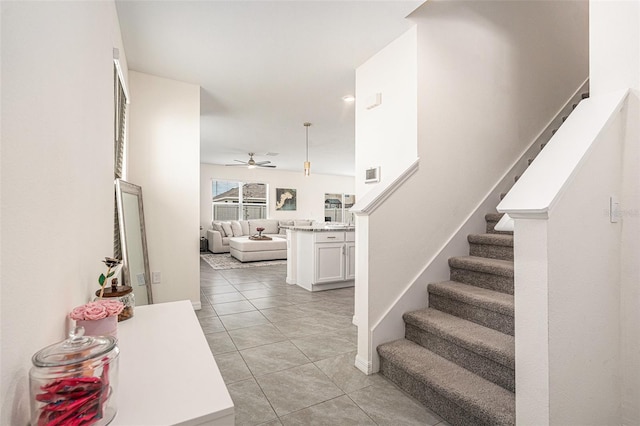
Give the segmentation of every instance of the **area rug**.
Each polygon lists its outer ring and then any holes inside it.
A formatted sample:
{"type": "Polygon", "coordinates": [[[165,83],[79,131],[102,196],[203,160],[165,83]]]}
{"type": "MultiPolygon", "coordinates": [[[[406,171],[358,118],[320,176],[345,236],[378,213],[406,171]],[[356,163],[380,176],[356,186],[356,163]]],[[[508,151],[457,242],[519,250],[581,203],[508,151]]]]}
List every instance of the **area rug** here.
{"type": "Polygon", "coordinates": [[[224,253],[218,254],[206,253],[199,256],[210,265],[214,270],[235,269],[263,266],[279,265],[286,264],[286,260],[255,261],[253,262],[241,262],[230,255],[230,253],[224,253]]]}

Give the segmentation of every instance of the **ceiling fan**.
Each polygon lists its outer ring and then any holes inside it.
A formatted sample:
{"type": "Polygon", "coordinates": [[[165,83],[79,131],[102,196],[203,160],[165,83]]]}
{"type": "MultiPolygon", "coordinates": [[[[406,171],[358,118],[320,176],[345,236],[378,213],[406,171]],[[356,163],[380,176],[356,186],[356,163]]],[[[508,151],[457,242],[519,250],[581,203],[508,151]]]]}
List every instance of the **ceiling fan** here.
{"type": "Polygon", "coordinates": [[[275,167],[277,166],[269,164],[272,162],[268,161],[263,161],[257,162],[252,158],[255,154],[250,152],[249,154],[248,152],[249,157],[250,157],[248,161],[235,160],[233,160],[241,164],[226,164],[226,166],[245,166],[249,168],[261,167],[266,168],[277,168],[275,167]]]}

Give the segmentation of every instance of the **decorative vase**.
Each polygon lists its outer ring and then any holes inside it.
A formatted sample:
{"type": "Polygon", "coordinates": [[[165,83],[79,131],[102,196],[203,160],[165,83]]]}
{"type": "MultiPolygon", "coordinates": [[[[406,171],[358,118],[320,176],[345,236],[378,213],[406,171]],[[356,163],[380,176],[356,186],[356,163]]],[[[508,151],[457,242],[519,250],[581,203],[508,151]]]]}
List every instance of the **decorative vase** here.
{"type": "Polygon", "coordinates": [[[117,327],[118,317],[114,315],[97,320],[76,320],[76,327],[84,327],[84,335],[89,336],[111,336],[117,339],[117,327]]]}

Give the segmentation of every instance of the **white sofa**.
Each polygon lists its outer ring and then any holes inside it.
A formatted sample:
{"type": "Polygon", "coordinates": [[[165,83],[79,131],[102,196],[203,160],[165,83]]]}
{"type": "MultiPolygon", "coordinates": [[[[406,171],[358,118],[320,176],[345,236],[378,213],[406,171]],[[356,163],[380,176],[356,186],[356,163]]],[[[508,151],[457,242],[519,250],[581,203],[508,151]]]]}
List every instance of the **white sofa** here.
{"type": "Polygon", "coordinates": [[[249,236],[258,234],[256,228],[261,227],[265,229],[261,234],[274,238],[279,238],[286,239],[285,226],[307,226],[312,224],[312,220],[288,220],[266,219],[256,219],[254,220],[231,221],[227,222],[213,221],[212,228],[207,231],[208,250],[213,253],[226,253],[231,251],[230,238],[236,238],[245,237],[247,240],[249,236]]]}

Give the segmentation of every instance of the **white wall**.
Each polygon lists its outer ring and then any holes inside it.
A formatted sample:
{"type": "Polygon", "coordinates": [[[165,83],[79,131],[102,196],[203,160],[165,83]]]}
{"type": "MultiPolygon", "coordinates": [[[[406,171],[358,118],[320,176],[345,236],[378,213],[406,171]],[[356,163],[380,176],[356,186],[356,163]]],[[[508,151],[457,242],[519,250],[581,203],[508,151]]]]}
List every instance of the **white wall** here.
{"type": "MultiPolygon", "coordinates": [[[[462,1],[458,2],[426,2],[409,17],[417,23],[418,75],[418,141],[419,171],[369,217],[369,248],[368,271],[369,301],[368,306],[369,324],[376,324],[400,294],[417,278],[429,259],[433,258],[525,150],[586,78],[588,73],[587,19],[587,2],[486,2],[462,1]],[[394,223],[394,234],[401,238],[388,239],[388,223],[394,223]],[[402,206],[402,215],[397,214],[397,206],[402,206]]],[[[377,356],[372,349],[359,344],[358,352],[369,350],[369,361],[375,361],[377,356]]],[[[424,306],[428,302],[424,291],[424,306]]]]}
{"type": "Polygon", "coordinates": [[[640,266],[638,262],[640,255],[640,187],[638,183],[638,169],[640,165],[640,84],[640,1],[599,1],[591,0],[590,5],[590,56],[591,90],[592,95],[597,95],[620,89],[631,88],[627,108],[626,137],[624,145],[623,184],[620,196],[622,213],[622,228],[621,247],[622,257],[621,280],[621,357],[624,374],[622,376],[622,424],[640,424],[640,289],[638,285],[640,281],[640,266]]]}
{"type": "Polygon", "coordinates": [[[610,194],[620,194],[621,184],[622,146],[621,137],[623,133],[622,117],[620,114],[617,121],[589,155],[595,159],[587,162],[572,179],[571,185],[551,213],[548,222],[548,273],[549,291],[548,295],[549,333],[549,423],[559,425],[574,424],[587,425],[620,424],[621,381],[620,358],[620,241],[621,224],[611,224],[607,212],[610,194]],[[602,174],[601,170],[608,170],[612,173],[602,174]]]}
{"type": "Polygon", "coordinates": [[[66,316],[72,308],[87,301],[97,288],[97,278],[104,270],[103,258],[112,254],[114,196],[113,175],[113,47],[119,47],[119,28],[113,2],[1,2],[2,76],[1,240],[1,397],[0,425],[22,425],[27,423],[29,415],[28,376],[32,356],[36,351],[65,337],[66,316]]]}
{"type": "Polygon", "coordinates": [[[356,69],[356,157],[355,171],[356,195],[360,197],[376,186],[388,184],[394,177],[404,171],[406,167],[414,161],[417,154],[417,29],[415,26],[356,69]],[[364,179],[366,168],[381,166],[380,183],[365,184],[364,179]],[[369,99],[377,93],[382,93],[382,104],[369,110],[367,108],[369,99]]]}
{"type": "Polygon", "coordinates": [[[312,219],[318,221],[324,221],[324,193],[337,193],[354,194],[354,178],[349,176],[313,174],[305,178],[302,172],[281,171],[276,169],[250,169],[242,167],[228,167],[203,163],[200,166],[200,225],[206,230],[211,228],[212,212],[212,179],[265,183],[269,185],[269,193],[268,197],[269,207],[268,218],[285,220],[290,219],[312,219]],[[291,188],[297,190],[297,211],[275,211],[276,188],[291,188]]]}
{"type": "Polygon", "coordinates": [[[640,88],[640,1],[614,0],[590,0],[590,59],[591,93],[594,95],[631,87],[636,89],[640,88]]]}
{"type": "Polygon", "coordinates": [[[154,303],[188,299],[197,307],[200,303],[199,286],[199,236],[198,213],[199,195],[200,109],[199,86],[167,79],[130,70],[129,79],[131,96],[129,130],[129,143],[128,180],[142,187],[149,258],[151,272],[161,272],[163,282],[152,286],[154,303]]]}

